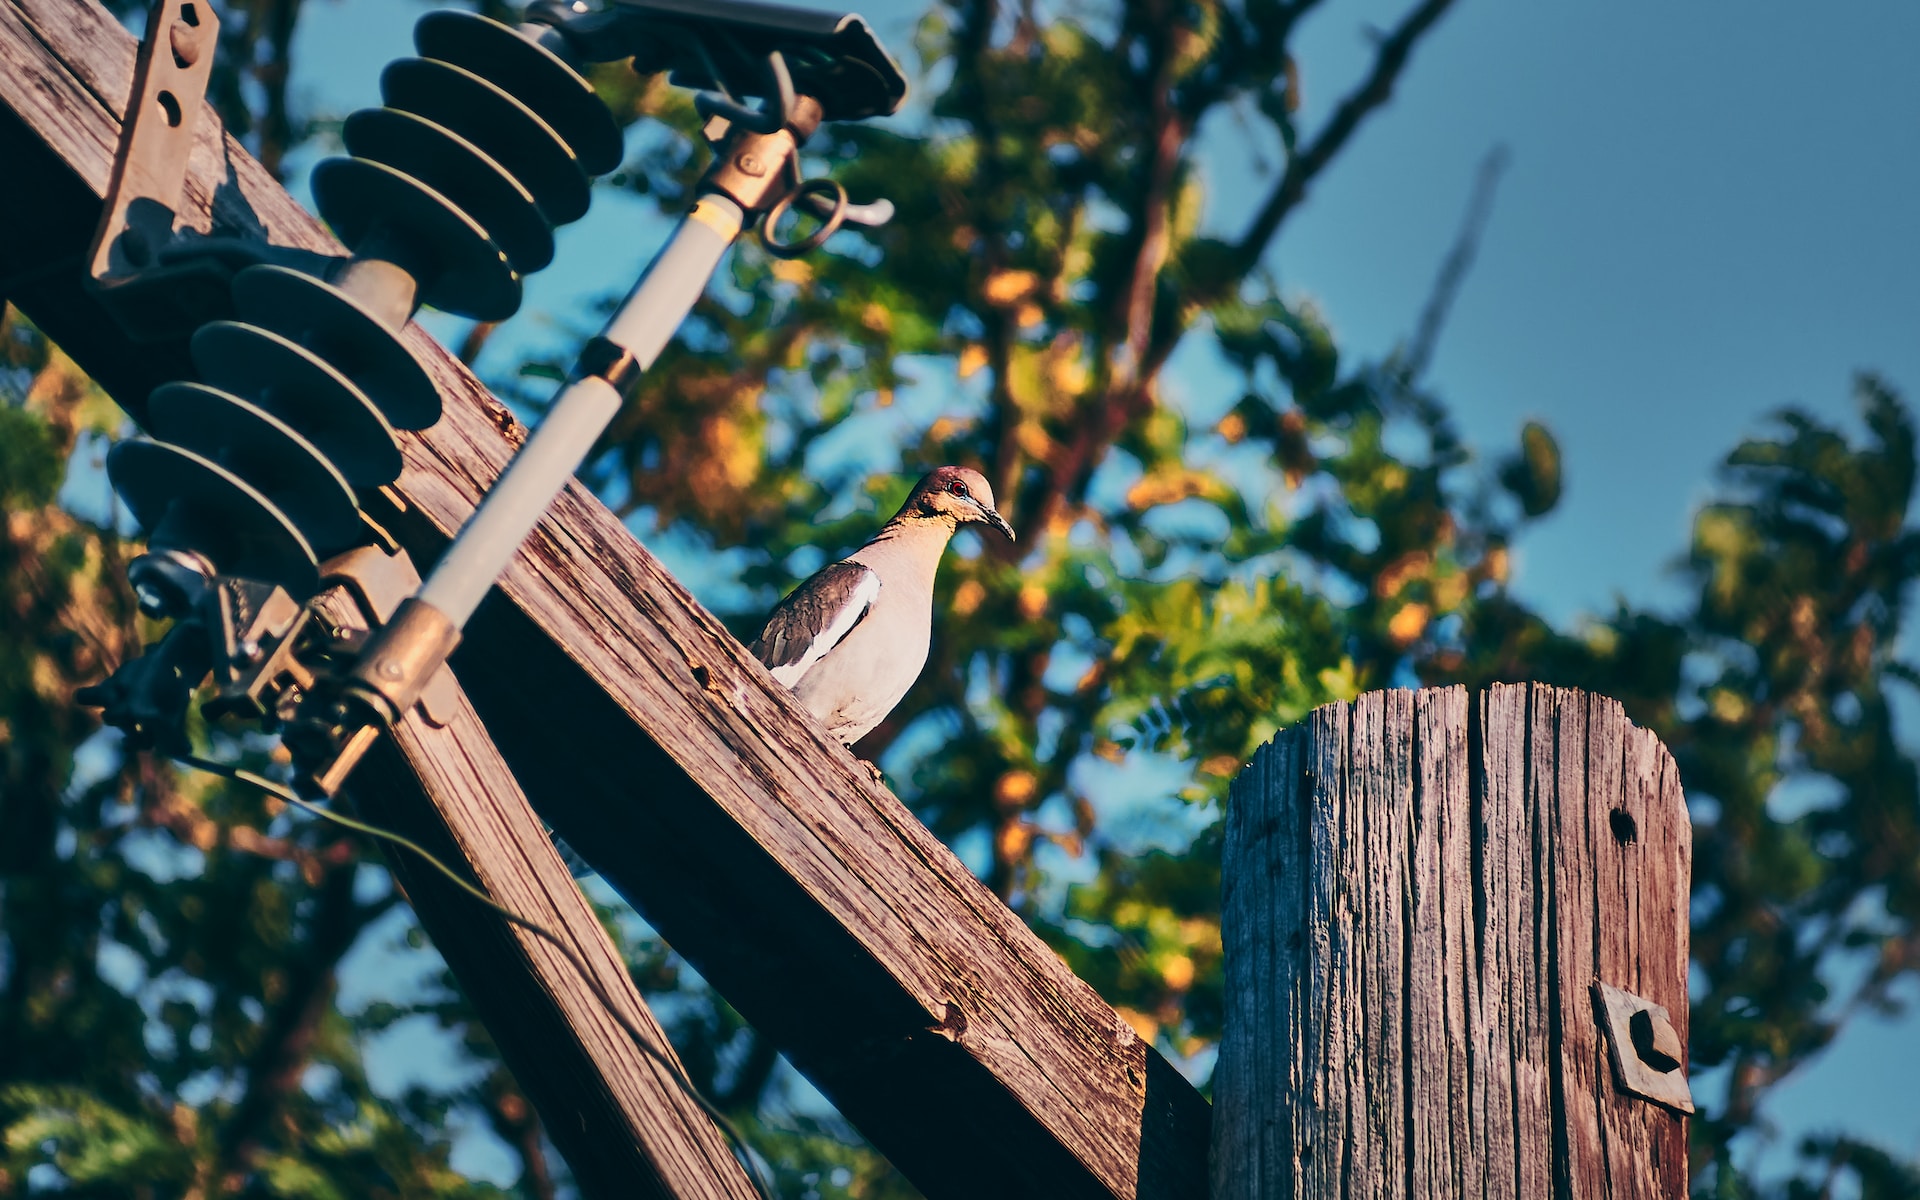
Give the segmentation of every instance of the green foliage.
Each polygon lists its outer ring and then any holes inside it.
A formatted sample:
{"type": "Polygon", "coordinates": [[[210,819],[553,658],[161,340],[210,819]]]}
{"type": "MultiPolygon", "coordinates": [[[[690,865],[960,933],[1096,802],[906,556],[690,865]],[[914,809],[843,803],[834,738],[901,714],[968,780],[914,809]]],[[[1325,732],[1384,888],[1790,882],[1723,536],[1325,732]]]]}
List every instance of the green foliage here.
{"type": "Polygon", "coordinates": [[[1807,1139],[1801,1147],[1801,1155],[1816,1172],[1793,1180],[1784,1189],[1785,1200],[1818,1200],[1835,1195],[1840,1186],[1850,1182],[1860,1200],[1907,1200],[1920,1195],[1920,1173],[1912,1164],[1899,1161],[1883,1150],[1846,1137],[1820,1137],[1807,1139]]]}
{"type": "Polygon", "coordinates": [[[388,886],[361,897],[355,847],[293,822],[254,790],[212,786],[121,754],[116,738],[93,735],[94,715],[73,706],[72,692],[139,648],[143,635],[126,591],[118,536],[54,504],[63,463],[109,416],[101,396],[29,326],[8,313],[0,337],[28,383],[4,396],[6,517],[0,532],[0,767],[0,1196],[59,1189],[69,1196],[207,1196],[237,1192],[284,1197],[479,1197],[495,1193],[448,1170],[447,1110],[465,1095],[379,1097],[368,1084],[355,1017],[331,1008],[335,967],[369,926],[398,902],[388,886]]]}
{"type": "Polygon", "coordinates": [[[1534,421],[1523,425],[1520,452],[1504,465],[1500,473],[1500,482],[1517,498],[1526,515],[1536,517],[1544,514],[1557,505],[1561,486],[1560,454],[1556,441],[1544,426],[1534,421]]]}
{"type": "Polygon", "coordinates": [[[1724,1157],[1726,1142],[1751,1120],[1758,1094],[1830,1041],[1848,1015],[1864,1005],[1890,1004],[1890,987],[1920,963],[1920,777],[1895,725],[1894,694],[1914,683],[1914,668],[1899,655],[1913,582],[1920,573],[1920,540],[1907,526],[1916,470],[1912,415],[1884,383],[1864,376],[1856,386],[1868,438],[1860,446],[1801,412],[1782,413],[1780,437],[1746,441],[1728,457],[1723,496],[1700,511],[1684,572],[1699,597],[1685,624],[1690,653],[1673,681],[1676,711],[1651,717],[1679,759],[1695,814],[1694,955],[1708,986],[1696,999],[1691,1049],[1697,1066],[1728,1065],[1732,1081],[1727,1109],[1697,1124],[1697,1132],[1724,1157]]]}

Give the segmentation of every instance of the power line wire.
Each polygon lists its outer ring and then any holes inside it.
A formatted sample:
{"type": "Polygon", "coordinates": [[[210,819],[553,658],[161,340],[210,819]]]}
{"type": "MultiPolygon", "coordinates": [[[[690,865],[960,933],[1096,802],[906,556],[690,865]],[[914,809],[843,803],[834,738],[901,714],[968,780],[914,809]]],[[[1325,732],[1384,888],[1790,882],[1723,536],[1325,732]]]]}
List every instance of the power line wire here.
{"type": "Polygon", "coordinates": [[[673,1058],[653,1044],[652,1040],[622,1009],[578,953],[549,928],[502,905],[426,849],[406,837],[307,800],[289,788],[269,778],[226,763],[183,753],[170,755],[177,763],[259,789],[324,820],[412,852],[472,899],[497,913],[502,919],[544,940],[563,956],[587,984],[605,1011],[619,1024],[636,1047],[664,1069],[677,1087],[719,1126],[761,1200],[774,1200],[772,1189],[762,1177],[755,1154],[736,1126],[689,1080],[673,1058]]]}

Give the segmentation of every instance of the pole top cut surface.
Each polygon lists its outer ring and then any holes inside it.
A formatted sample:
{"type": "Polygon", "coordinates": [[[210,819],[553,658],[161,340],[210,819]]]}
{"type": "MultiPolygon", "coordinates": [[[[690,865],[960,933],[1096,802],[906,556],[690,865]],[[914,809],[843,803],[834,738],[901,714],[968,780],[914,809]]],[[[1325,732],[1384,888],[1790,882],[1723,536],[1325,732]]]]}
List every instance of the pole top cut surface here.
{"type": "Polygon", "coordinates": [[[1617,702],[1575,690],[1513,684],[1469,696],[1463,688],[1378,692],[1322,708],[1260,750],[1232,786],[1223,859],[1226,1026],[1216,1074],[1212,1171],[1214,1200],[1343,1200],[1348,1197],[1681,1198],[1686,1194],[1685,1062],[1691,832],[1673,759],[1653,735],[1632,725],[1617,702]]]}

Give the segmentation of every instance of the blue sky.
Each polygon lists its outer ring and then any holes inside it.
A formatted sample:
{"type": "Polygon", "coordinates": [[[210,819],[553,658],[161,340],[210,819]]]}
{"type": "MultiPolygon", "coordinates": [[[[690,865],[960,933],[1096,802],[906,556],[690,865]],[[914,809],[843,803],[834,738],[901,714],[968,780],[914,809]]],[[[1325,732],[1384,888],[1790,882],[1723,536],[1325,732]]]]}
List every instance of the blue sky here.
{"type": "MultiPolygon", "coordinates": [[[[1671,598],[1661,568],[1684,548],[1690,517],[1723,453],[1789,403],[1852,427],[1851,374],[1874,369],[1910,398],[1920,399],[1920,80],[1910,61],[1920,41],[1920,5],[1907,0],[1847,0],[1843,3],[1462,0],[1419,51],[1390,105],[1322,179],[1267,258],[1289,292],[1315,298],[1348,356],[1384,354],[1412,328],[1465,207],[1479,159],[1497,143],[1512,153],[1479,257],[1440,342],[1428,379],[1447,398],[1471,442],[1493,456],[1511,449],[1523,419],[1543,419],[1561,439],[1567,477],[1564,503],[1520,545],[1517,586],[1523,597],[1564,625],[1626,597],[1643,604],[1671,598]]],[[[1774,1153],[1796,1132],[1838,1125],[1920,1158],[1920,1115],[1897,1082],[1920,1076],[1920,1019],[1860,1016],[1837,1046],[1777,1089],[1766,1110],[1781,1129],[1774,1153]]],[[[662,226],[632,204],[600,200],[585,222],[562,232],[557,263],[530,283],[528,308],[491,348],[496,362],[557,337],[554,321],[586,321],[585,301],[627,285],[658,243],[662,226]]],[[[310,111],[340,113],[375,101],[380,66],[411,51],[408,30],[423,6],[391,0],[339,0],[304,7],[293,96],[310,111]]],[[[1404,4],[1330,0],[1306,24],[1299,47],[1306,128],[1312,128],[1370,62],[1367,29],[1391,26],[1404,4]]],[[[1237,233],[1263,186],[1237,129],[1207,129],[1210,227],[1237,233]]],[[[901,54],[920,6],[890,0],[864,9],[901,54]]],[[[1229,382],[1200,363],[1169,382],[1200,400],[1229,382]]]]}

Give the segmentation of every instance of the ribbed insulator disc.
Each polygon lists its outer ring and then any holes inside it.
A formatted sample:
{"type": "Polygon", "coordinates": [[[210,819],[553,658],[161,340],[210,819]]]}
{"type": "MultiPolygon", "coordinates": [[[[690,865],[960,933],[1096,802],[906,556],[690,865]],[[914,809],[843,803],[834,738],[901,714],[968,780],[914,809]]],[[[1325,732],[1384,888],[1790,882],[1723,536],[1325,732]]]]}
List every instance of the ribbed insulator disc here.
{"type": "Polygon", "coordinates": [[[376,228],[385,227],[433,264],[414,273],[421,282],[420,302],[453,314],[480,320],[503,320],[517,309],[520,298],[519,278],[504,255],[477,222],[440,193],[384,164],[358,158],[331,158],[316,165],[310,178],[316,205],[341,241],[358,248],[376,228]]]}
{"type": "Polygon", "coordinates": [[[514,270],[523,276],[550,264],[554,253],[552,230],[532,196],[487,155],[465,139],[418,115],[391,108],[358,110],[345,121],[342,138],[351,155],[387,164],[456,202],[504,252],[514,270]]]}
{"type": "Polygon", "coordinates": [[[269,330],[230,321],[213,321],[198,329],[190,342],[191,356],[201,376],[212,386],[248,399],[301,433],[355,486],[379,486],[398,478],[403,462],[393,429],[367,396],[338,371],[310,351],[269,330]]]}
{"type": "Polygon", "coordinates": [[[313,593],[318,587],[317,559],[311,547],[288,517],[261,493],[229,470],[180,447],[139,438],[117,443],[107,455],[109,481],[149,537],[151,548],[191,550],[207,557],[220,573],[280,584],[300,600],[313,593]]]}
{"type": "Polygon", "coordinates": [[[411,58],[390,62],[381,75],[381,94],[387,106],[414,113],[466,138],[507,170],[532,195],[549,221],[558,226],[581,218],[589,207],[589,179],[567,143],[531,109],[485,79],[452,64],[429,59],[411,58]]]}
{"type": "Polygon", "coordinates": [[[494,83],[529,107],[562,137],[588,174],[601,175],[618,167],[624,152],[619,126],[587,81],[558,57],[508,26],[467,11],[444,10],[424,15],[414,28],[414,44],[423,57],[448,62],[494,83]]]}
{"type": "Polygon", "coordinates": [[[235,275],[232,288],[237,313],[245,322],[266,328],[315,352],[359,387],[396,428],[413,430],[428,428],[440,419],[441,398],[426,370],[400,340],[354,298],[338,288],[311,275],[274,265],[257,265],[235,275]]]}
{"type": "Polygon", "coordinates": [[[308,440],[268,412],[233,395],[199,383],[177,382],[158,387],[150,398],[148,428],[156,438],[185,448],[233,472],[279,508],[321,555],[329,555],[355,544],[365,532],[354,495],[346,480],[308,440]]]}

